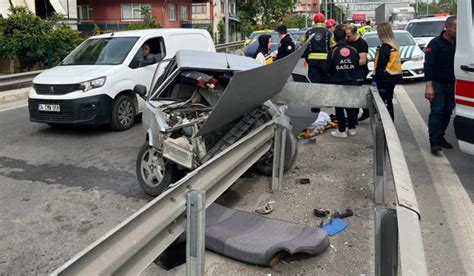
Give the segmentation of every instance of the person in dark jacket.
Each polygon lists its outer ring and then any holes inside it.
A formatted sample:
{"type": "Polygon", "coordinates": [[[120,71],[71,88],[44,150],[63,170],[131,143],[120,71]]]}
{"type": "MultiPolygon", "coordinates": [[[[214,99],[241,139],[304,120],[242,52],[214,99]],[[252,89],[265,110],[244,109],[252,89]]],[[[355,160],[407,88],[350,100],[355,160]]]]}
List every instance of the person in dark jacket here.
{"type": "Polygon", "coordinates": [[[273,58],[270,52],[271,36],[272,35],[270,35],[263,34],[258,37],[258,41],[259,45],[256,52],[255,51],[254,58],[257,59],[262,65],[271,64],[273,60],[273,58]]]}
{"type": "Polygon", "coordinates": [[[454,60],[456,45],[456,17],[449,17],[446,21],[444,30],[441,35],[431,40],[426,48],[424,69],[426,85],[425,94],[425,98],[430,101],[430,112],[428,122],[430,144],[432,153],[436,154],[443,148],[450,149],[454,147],[444,138],[446,128],[449,124],[451,115],[455,105],[455,97],[454,88],[455,84],[454,65],[454,60]]]}
{"type": "Polygon", "coordinates": [[[328,83],[329,77],[325,71],[326,65],[325,66],[328,53],[334,45],[332,38],[333,35],[330,30],[327,29],[324,23],[325,17],[322,13],[317,13],[314,17],[315,26],[306,32],[304,36],[302,36],[302,44],[312,36],[310,35],[314,35],[309,44],[304,54],[305,61],[308,63],[308,77],[312,83],[328,83]]]}
{"type": "Polygon", "coordinates": [[[283,58],[292,53],[295,51],[295,45],[291,37],[287,32],[287,27],[283,25],[280,25],[277,29],[278,32],[280,37],[280,43],[278,48],[278,52],[276,58],[277,60],[283,58]]]}
{"type": "MultiPolygon", "coordinates": [[[[335,28],[334,35],[336,43],[336,47],[329,52],[326,64],[326,71],[330,77],[330,84],[349,85],[357,85],[357,73],[359,69],[359,56],[356,49],[348,45],[346,41],[346,33],[343,27],[342,26],[335,28]]],[[[348,119],[349,135],[353,136],[356,135],[356,130],[357,116],[355,108],[349,108],[335,107],[338,124],[338,131],[331,132],[332,137],[347,138],[346,127],[346,123],[344,111],[346,111],[348,119]]]]}
{"type": "Polygon", "coordinates": [[[376,50],[374,62],[374,80],[380,95],[385,104],[392,119],[394,122],[394,116],[393,103],[392,103],[395,85],[402,83],[402,68],[399,51],[400,47],[395,37],[391,27],[388,23],[383,23],[377,26],[377,32],[382,45],[376,50]]]}

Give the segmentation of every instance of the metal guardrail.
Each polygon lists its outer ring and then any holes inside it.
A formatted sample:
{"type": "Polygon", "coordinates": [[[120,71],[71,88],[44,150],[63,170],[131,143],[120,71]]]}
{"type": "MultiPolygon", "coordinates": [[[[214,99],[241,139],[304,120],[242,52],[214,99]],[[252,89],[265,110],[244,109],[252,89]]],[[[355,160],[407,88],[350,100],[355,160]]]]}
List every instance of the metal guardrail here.
{"type": "Polygon", "coordinates": [[[227,53],[236,51],[237,50],[242,49],[245,41],[235,41],[237,42],[233,42],[225,44],[217,44],[215,47],[217,52],[227,52],[227,53]]]}
{"type": "MultiPolygon", "coordinates": [[[[0,76],[0,92],[3,91],[15,89],[30,86],[34,78],[45,70],[37,70],[39,71],[34,71],[22,73],[12,74],[0,76]]],[[[239,49],[243,48],[244,41],[236,41],[238,42],[233,42],[225,44],[219,44],[215,45],[216,51],[219,52],[234,52],[239,49]]]]}
{"type": "Polygon", "coordinates": [[[146,205],[130,217],[55,271],[51,275],[136,275],[143,271],[151,263],[186,229],[186,199],[187,193],[193,190],[206,192],[206,208],[214,201],[262,156],[270,149],[276,126],[274,119],[256,129],[224,151],[214,157],[202,166],[195,170],[173,185],[173,187],[146,205]]]}
{"type": "Polygon", "coordinates": [[[1,76],[0,77],[0,91],[3,91],[15,89],[29,86],[34,78],[35,77],[40,74],[44,70],[37,70],[39,71],[35,71],[13,74],[1,76]]]}
{"type": "MultiPolygon", "coordinates": [[[[274,162],[278,162],[273,171],[275,185],[271,188],[278,187],[281,183],[282,163],[284,151],[284,142],[281,138],[285,136],[278,116],[271,121],[258,128],[175,184],[171,189],[155,199],[55,271],[53,275],[137,274],[142,271],[170,245],[186,228],[186,207],[189,214],[195,213],[195,217],[188,216],[188,232],[195,232],[194,238],[188,236],[188,249],[194,245],[194,255],[187,253],[188,260],[195,265],[196,270],[188,270],[188,274],[201,274],[203,265],[202,248],[204,241],[196,238],[203,235],[202,210],[200,203],[186,203],[186,198],[192,190],[205,193],[206,208],[271,147],[271,139],[275,136],[274,162]]],[[[396,129],[375,87],[367,91],[367,87],[320,85],[289,82],[274,100],[282,100],[286,99],[287,103],[326,106],[337,106],[370,109],[374,141],[374,157],[375,213],[375,275],[428,275],[421,234],[419,212],[408,168],[396,129]],[[385,162],[387,153],[397,197],[395,210],[384,205],[384,192],[386,185],[387,167],[385,162]],[[396,271],[400,265],[401,271],[396,271]]]]}

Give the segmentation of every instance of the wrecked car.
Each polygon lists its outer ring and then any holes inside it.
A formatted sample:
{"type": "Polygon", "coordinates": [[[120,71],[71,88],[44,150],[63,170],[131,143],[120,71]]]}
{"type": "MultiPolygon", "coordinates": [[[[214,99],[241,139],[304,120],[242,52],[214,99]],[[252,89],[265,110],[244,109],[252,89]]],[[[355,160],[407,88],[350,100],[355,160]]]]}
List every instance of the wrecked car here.
{"type": "MultiPolygon", "coordinates": [[[[228,54],[189,50],[181,50],[169,62],[163,74],[158,78],[151,91],[146,92],[146,87],[137,85],[133,91],[146,99],[146,105],[142,120],[147,139],[139,151],[136,164],[136,172],[140,185],[147,194],[157,196],[172,184],[222,151],[254,129],[276,116],[284,116],[277,105],[268,100],[282,89],[301,54],[277,62],[281,67],[268,65],[263,67],[255,60],[247,57],[228,54]]],[[[285,157],[285,172],[295,164],[297,152],[295,137],[287,130],[285,157]]],[[[255,171],[268,175],[272,174],[272,148],[254,166],[255,171]]]]}

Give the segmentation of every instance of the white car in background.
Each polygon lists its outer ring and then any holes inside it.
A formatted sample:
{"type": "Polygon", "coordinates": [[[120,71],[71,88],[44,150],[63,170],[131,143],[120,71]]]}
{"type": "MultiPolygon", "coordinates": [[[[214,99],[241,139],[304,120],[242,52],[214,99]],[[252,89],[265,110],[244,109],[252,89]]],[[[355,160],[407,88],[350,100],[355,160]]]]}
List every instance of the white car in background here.
{"type": "MultiPolygon", "coordinates": [[[[417,44],[409,32],[402,30],[394,30],[395,37],[400,45],[400,56],[402,64],[403,76],[404,79],[422,79],[424,76],[424,53],[417,44]]],[[[374,67],[374,60],[376,49],[381,43],[376,32],[369,32],[364,34],[363,39],[367,42],[369,47],[368,58],[368,65],[369,73],[367,76],[368,80],[372,78],[374,67]]]]}
{"type": "Polygon", "coordinates": [[[416,42],[423,51],[430,41],[435,37],[440,35],[444,28],[445,22],[448,16],[447,14],[441,14],[433,17],[429,17],[418,19],[410,20],[405,29],[407,31],[412,35],[416,42]]]}

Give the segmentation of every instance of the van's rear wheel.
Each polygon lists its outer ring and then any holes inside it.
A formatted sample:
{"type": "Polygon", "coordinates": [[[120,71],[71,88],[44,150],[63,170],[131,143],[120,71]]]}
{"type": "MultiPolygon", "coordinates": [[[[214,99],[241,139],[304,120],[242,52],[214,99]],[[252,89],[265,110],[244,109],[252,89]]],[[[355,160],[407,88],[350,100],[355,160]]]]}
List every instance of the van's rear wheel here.
{"type": "Polygon", "coordinates": [[[163,192],[169,185],[173,183],[177,175],[177,166],[165,160],[157,150],[146,142],[139,151],[136,163],[136,172],[139,183],[142,189],[148,194],[152,196],[157,196],[163,192]]]}
{"type": "Polygon", "coordinates": [[[110,125],[111,130],[121,131],[126,130],[132,127],[135,121],[136,114],[136,110],[135,105],[131,97],[126,95],[121,95],[114,100],[113,106],[111,114],[110,125]]]}

